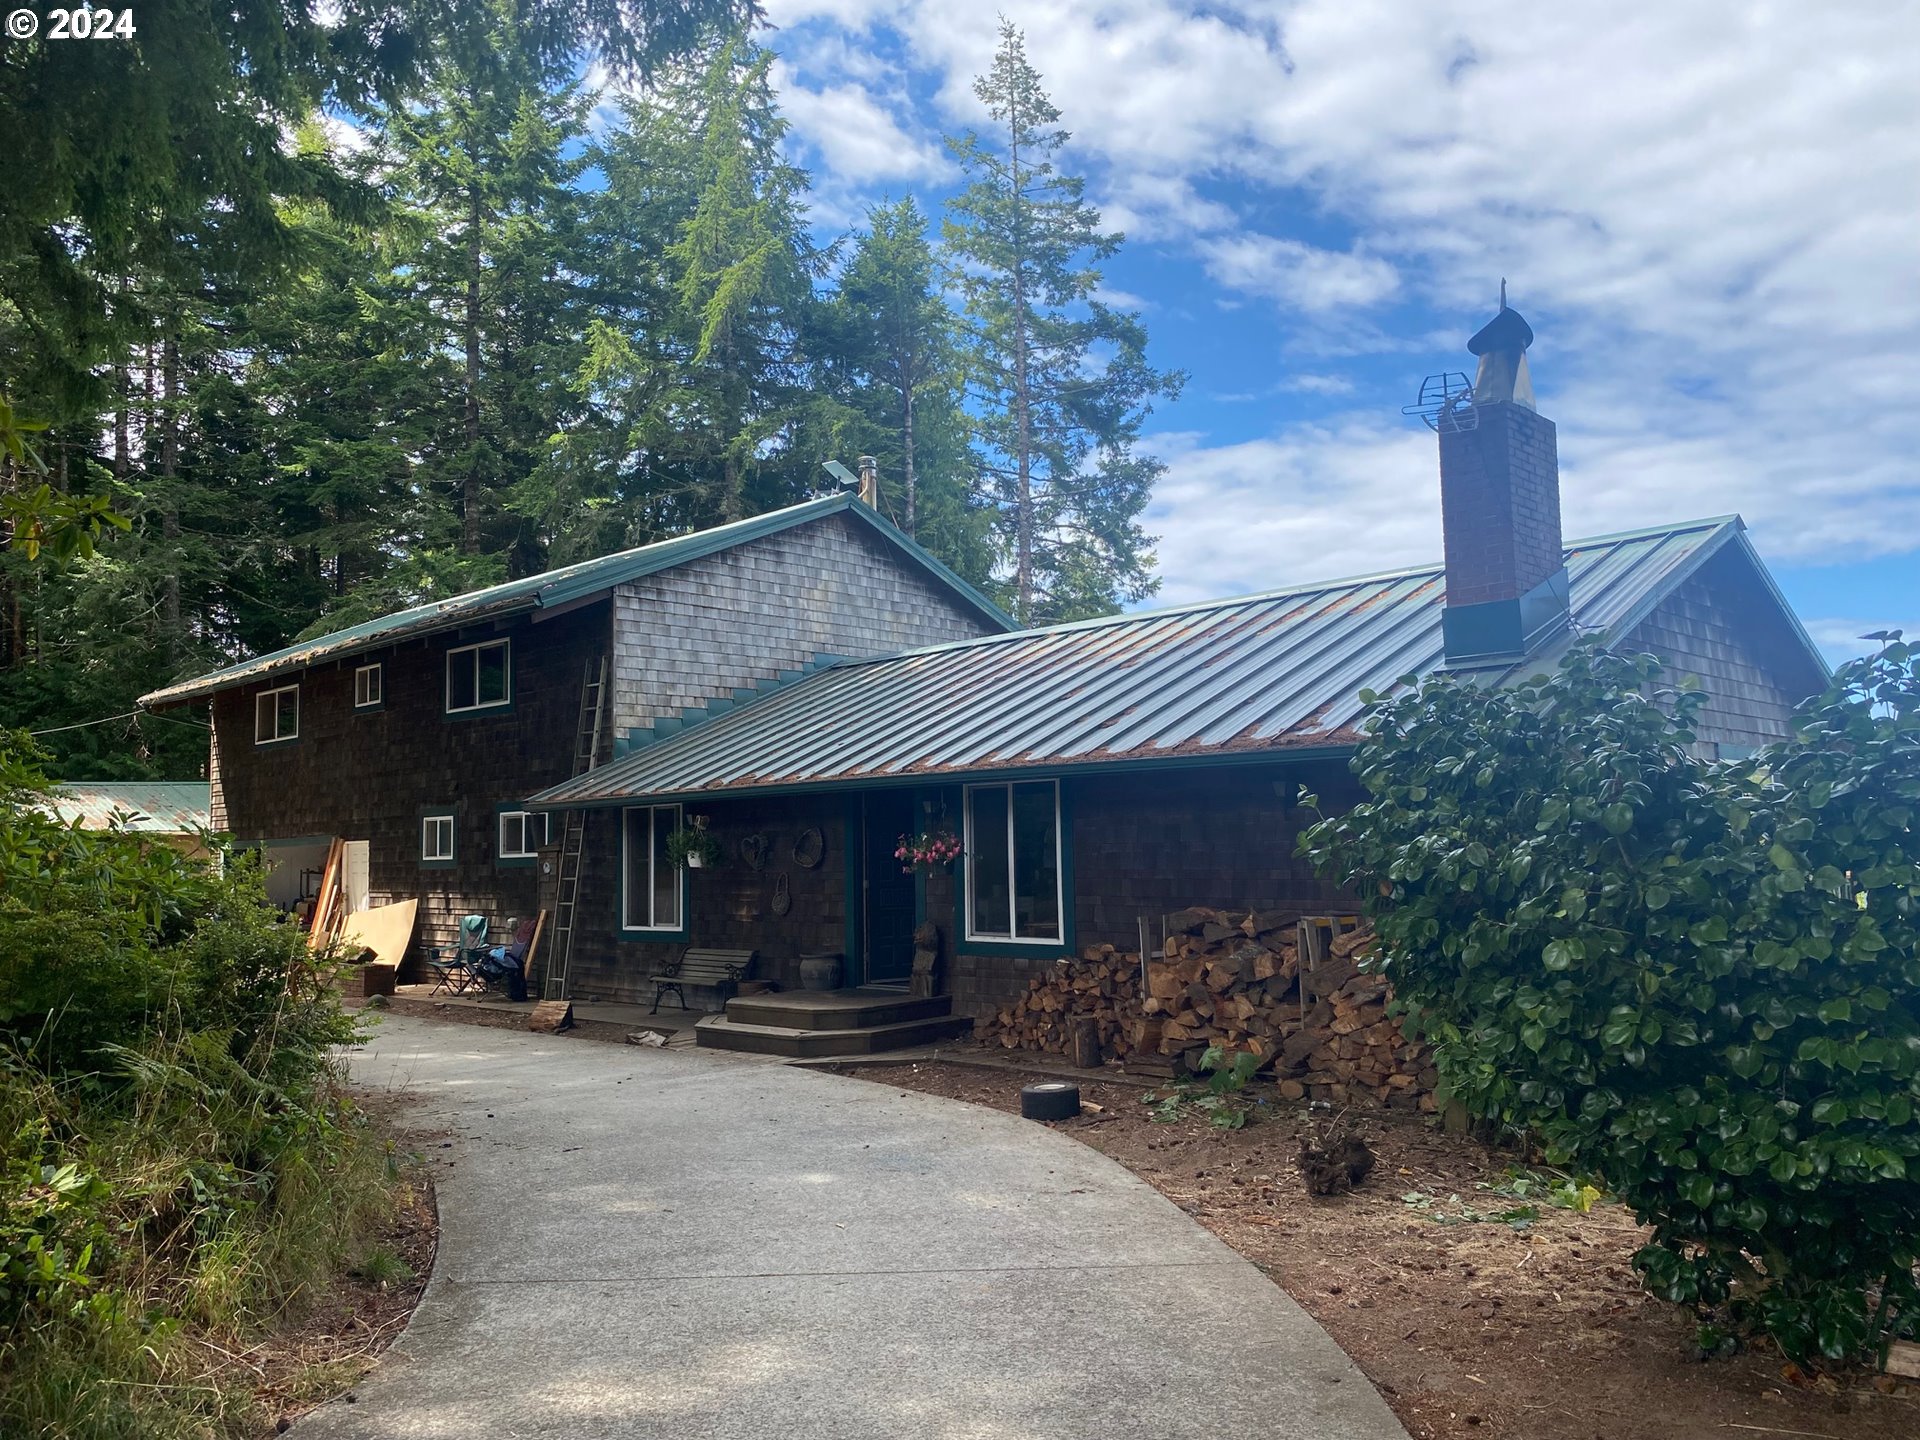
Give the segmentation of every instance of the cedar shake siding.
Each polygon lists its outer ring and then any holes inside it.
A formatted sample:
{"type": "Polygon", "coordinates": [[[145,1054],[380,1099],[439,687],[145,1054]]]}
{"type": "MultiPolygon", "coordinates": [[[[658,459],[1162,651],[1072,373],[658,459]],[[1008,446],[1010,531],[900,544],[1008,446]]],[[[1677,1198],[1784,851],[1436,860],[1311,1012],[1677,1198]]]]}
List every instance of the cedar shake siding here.
{"type": "MultiPolygon", "coordinates": [[[[1110,944],[1123,951],[1138,951],[1140,917],[1146,916],[1155,945],[1161,916],[1194,904],[1230,910],[1293,909],[1305,913],[1353,913],[1360,907],[1353,894],[1316,876],[1308,863],[1294,854],[1299,833],[1318,817],[1295,804],[1300,785],[1316,792],[1328,813],[1348,808],[1362,797],[1357,783],[1338,761],[1313,767],[1283,766],[1162,771],[1062,779],[1072,855],[1069,907],[1074,919],[1073,948],[1110,944]]],[[[1017,955],[960,939],[952,876],[941,874],[928,882],[926,914],[939,925],[955,1012],[982,1018],[1017,997],[1054,963],[1051,957],[1017,955]]],[[[957,791],[949,804],[957,815],[957,791]]]]}
{"type": "MultiPolygon", "coordinates": [[[[587,662],[612,651],[609,732],[602,758],[703,714],[711,701],[729,703],[815,667],[826,656],[863,657],[993,632],[989,619],[846,513],[833,513],[618,587],[578,608],[488,623],[360,653],[214,694],[211,786],[214,821],[244,841],[339,838],[369,841],[371,903],[420,898],[415,947],[455,941],[461,915],[483,913],[497,926],[537,906],[534,865],[497,863],[497,813],[569,777],[587,662]],[[511,641],[512,704],[498,711],[446,714],[447,651],[503,636],[511,641]],[[297,683],[300,691],[299,735],[266,747],[254,744],[255,696],[297,683]],[[422,864],[422,815],[446,807],[455,813],[455,859],[422,864]],[[355,671],[380,662],[384,691],[379,708],[354,710],[355,671]]],[[[616,813],[591,816],[586,837],[584,906],[574,956],[575,994],[631,988],[632,961],[651,947],[619,939],[619,829],[616,813]]],[[[844,898],[815,890],[828,881],[823,869],[794,872],[790,924],[832,928],[826,948],[839,949],[844,898]]],[[[704,919],[697,885],[692,917],[704,919]]]]}
{"type": "Polygon", "coordinates": [[[978,613],[919,569],[902,564],[872,529],[842,513],[723,551],[710,557],[620,586],[614,598],[620,641],[614,668],[614,732],[619,752],[679,727],[686,712],[816,667],[824,657],[860,658],[997,633],[978,613]]]}
{"type": "Polygon", "coordinates": [[[1615,647],[1622,653],[1652,652],[1666,662],[1668,678],[1676,683],[1689,674],[1699,679],[1711,698],[1701,715],[1698,740],[1739,753],[1786,737],[1793,708],[1823,687],[1826,677],[1818,672],[1764,581],[1744,552],[1728,545],[1708,560],[1615,647]]]}
{"type": "MultiPolygon", "coordinates": [[[[1273,765],[1063,777],[1074,949],[1105,942],[1130,951],[1137,946],[1138,923],[1190,905],[1349,913],[1358,908],[1355,896],[1319,879],[1293,851],[1299,832],[1316,818],[1293,802],[1301,783],[1317,791],[1328,810],[1344,808],[1360,796],[1356,784],[1337,761],[1310,767],[1273,765]]],[[[848,906],[858,894],[858,874],[848,876],[848,815],[858,813],[859,792],[839,791],[690,802],[686,811],[706,816],[725,853],[717,866],[685,874],[687,928],[669,940],[621,938],[620,808],[590,811],[581,930],[571,973],[571,993],[578,999],[651,1002],[650,976],[680,945],[757,951],[753,977],[795,987],[803,954],[849,950],[848,906]],[[808,869],[793,862],[793,844],[808,827],[820,829],[825,845],[821,864],[808,869]],[[742,840],[765,836],[764,865],[756,871],[742,856],[742,840]],[[775,897],[784,874],[790,903],[786,916],[775,913],[775,897]]],[[[983,1015],[1014,998],[1066,948],[1038,954],[964,941],[955,899],[957,872],[939,871],[921,878],[917,913],[938,929],[947,992],[954,995],[956,1013],[983,1015]]],[[[958,786],[914,790],[957,830],[962,808],[958,786]]],[[[849,956],[848,979],[860,979],[859,956],[849,956]]]]}
{"type": "Polygon", "coordinates": [[[586,661],[606,651],[609,608],[604,602],[548,621],[526,619],[423,639],[300,673],[299,735],[289,743],[254,744],[255,695],[296,681],[291,676],[216,694],[212,710],[226,825],[240,841],[333,837],[370,842],[369,897],[375,906],[414,897],[421,901],[414,946],[455,941],[461,915],[483,913],[497,929],[508,917],[532,914],[536,899],[534,867],[497,863],[497,808],[568,776],[586,661]],[[511,704],[497,712],[446,714],[447,652],[498,637],[510,641],[511,704]],[[421,863],[422,812],[444,808],[455,816],[455,855],[452,865],[434,869],[421,863]],[[382,705],[376,709],[354,709],[355,670],[376,661],[382,665],[382,705]]]}
{"type": "MultiPolygon", "coordinates": [[[[760,955],[752,976],[797,989],[801,955],[818,952],[843,953],[846,945],[847,887],[846,802],[839,796],[798,796],[689,803],[683,812],[706,816],[724,852],[717,866],[683,872],[684,938],[651,940],[622,932],[621,808],[588,811],[579,934],[570,971],[570,993],[575,999],[652,1003],[650,978],[681,946],[751,950],[760,955]],[[810,828],[820,830],[824,850],[818,864],[809,868],[794,862],[794,843],[810,828]],[[756,870],[743,858],[741,842],[752,836],[765,837],[763,864],[756,870]],[[776,898],[783,876],[788,900],[786,915],[776,913],[776,898]]],[[[712,1003],[712,995],[697,990],[686,995],[690,1007],[712,1003]]]]}

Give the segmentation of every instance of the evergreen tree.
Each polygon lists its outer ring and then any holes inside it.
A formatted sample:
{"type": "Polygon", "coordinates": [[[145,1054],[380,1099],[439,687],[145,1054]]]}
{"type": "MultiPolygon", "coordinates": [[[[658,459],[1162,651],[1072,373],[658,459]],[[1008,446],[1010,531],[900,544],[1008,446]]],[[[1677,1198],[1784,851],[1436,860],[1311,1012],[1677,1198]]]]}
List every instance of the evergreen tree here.
{"type": "Polygon", "coordinates": [[[1115,254],[1124,237],[1101,230],[1099,212],[1084,199],[1084,180],[1058,172],[1054,159],[1069,137],[1025,53],[1022,33],[1003,20],[993,66],[974,86],[997,126],[990,140],[972,132],[948,143],[969,178],[964,190],[949,202],[944,238],[954,285],[965,298],[968,326],[965,358],[985,495],[991,504],[1012,611],[1025,624],[1102,614],[1153,592],[1151,541],[1137,521],[1164,466],[1134,449],[1154,398],[1176,396],[1184,376],[1153,370],[1145,360],[1146,332],[1137,315],[1119,312],[1095,299],[1101,263],[1115,254]]]}
{"type": "Polygon", "coordinates": [[[938,267],[927,237],[927,221],[911,197],[869,211],[867,230],[857,235],[830,306],[822,356],[826,372],[855,418],[841,430],[855,452],[872,454],[879,463],[881,509],[968,580],[990,583],[992,556],[987,512],[973,500],[963,385],[959,367],[958,320],[940,291],[938,267]]]}
{"type": "Polygon", "coordinates": [[[665,75],[649,92],[622,101],[621,123],[594,155],[608,182],[596,203],[595,255],[624,254],[625,301],[594,327],[576,383],[607,427],[602,435],[568,441],[549,498],[555,505],[608,511],[625,544],[740,518],[802,499],[815,488],[836,411],[813,387],[814,281],[827,263],[808,235],[803,199],[808,178],[779,155],[785,129],[766,81],[771,55],[738,36],[722,39],[704,65],[665,75]]]}
{"type": "MultiPolygon", "coordinates": [[[[228,279],[257,283],[297,257],[280,208],[288,198],[309,197],[364,215],[373,198],[314,153],[284,140],[323,107],[361,114],[412,93],[449,60],[466,69],[500,47],[495,5],[424,0],[251,0],[211,6],[200,0],[146,0],[114,11],[133,33],[105,43],[37,38],[0,43],[0,132],[9,140],[7,184],[0,186],[0,395],[56,423],[109,403],[103,370],[137,340],[143,318],[120,290],[122,278],[162,270],[189,235],[203,262],[228,279]]],[[[709,26],[753,19],[753,0],[513,0],[509,47],[541,67],[567,66],[592,53],[616,73],[641,73],[693,45],[709,26]]]]}
{"type": "Polygon", "coordinates": [[[420,103],[397,107],[383,115],[381,167],[407,210],[394,241],[395,272],[405,281],[413,334],[409,346],[444,389],[434,410],[442,423],[424,441],[414,479],[425,501],[420,542],[429,548],[455,547],[467,558],[504,554],[510,574],[531,574],[546,566],[546,539],[514,503],[516,491],[544,461],[552,433],[568,422],[574,402],[571,381],[584,359],[580,170],[588,106],[576,82],[513,46],[511,7],[496,2],[497,45],[437,78],[420,103]]]}

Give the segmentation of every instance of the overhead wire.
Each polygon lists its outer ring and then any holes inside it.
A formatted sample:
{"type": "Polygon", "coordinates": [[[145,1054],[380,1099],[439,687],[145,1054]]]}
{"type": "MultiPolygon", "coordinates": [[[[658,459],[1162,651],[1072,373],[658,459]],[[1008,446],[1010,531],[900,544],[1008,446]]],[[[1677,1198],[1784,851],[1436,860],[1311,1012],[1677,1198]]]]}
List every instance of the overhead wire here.
{"type": "Polygon", "coordinates": [[[158,720],[210,731],[211,726],[203,722],[136,710],[93,720],[28,732],[31,737],[35,738],[112,723],[123,720],[144,718],[158,720]]]}

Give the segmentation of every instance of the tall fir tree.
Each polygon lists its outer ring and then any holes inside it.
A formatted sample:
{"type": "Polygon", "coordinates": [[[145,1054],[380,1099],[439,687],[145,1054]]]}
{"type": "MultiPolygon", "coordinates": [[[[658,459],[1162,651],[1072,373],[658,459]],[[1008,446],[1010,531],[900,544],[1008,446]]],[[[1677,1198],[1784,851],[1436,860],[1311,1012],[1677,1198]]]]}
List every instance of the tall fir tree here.
{"type": "Polygon", "coordinates": [[[623,307],[594,326],[577,385],[609,428],[563,447],[570,474],[554,503],[612,512],[612,524],[628,544],[754,514],[803,498],[815,489],[835,408],[812,385],[817,304],[813,287],[827,260],[811,241],[805,217],[806,175],[780,156],[785,129],[766,79],[772,56],[741,36],[728,36],[707,59],[622,102],[621,122],[595,154],[608,183],[596,200],[596,254],[624,249],[627,284],[623,307]]]}
{"type": "Polygon", "coordinates": [[[1154,399],[1176,397],[1184,376],[1154,370],[1145,360],[1146,330],[1137,316],[1099,301],[1100,264],[1115,255],[1124,237],[1101,229],[1099,211],[1084,199],[1084,180],[1059,172],[1055,159],[1069,138],[1025,53],[1023,33],[1003,19],[993,66],[973,87],[997,126],[987,138],[972,132],[948,142],[968,181],[949,203],[943,233],[953,284],[966,300],[965,360],[984,496],[990,504],[1010,608],[1024,624],[1104,614],[1156,590],[1151,541],[1138,521],[1164,465],[1135,448],[1154,399]]]}
{"type": "MultiPolygon", "coordinates": [[[[366,115],[419,94],[424,79],[450,65],[468,68],[502,48],[498,3],[449,4],[444,0],[260,0],[222,5],[193,0],[146,0],[113,10],[118,36],[105,43],[52,40],[49,32],[0,44],[0,131],[9,141],[7,184],[0,186],[0,394],[42,418],[61,423],[109,402],[106,369],[140,336],[139,296],[120,293],[122,277],[163,269],[190,236],[203,261],[228,279],[259,285],[295,259],[296,232],[283,222],[281,206],[288,198],[308,196],[365,216],[374,197],[312,151],[288,145],[285,139],[319,109],[366,115]]],[[[638,75],[694,47],[710,26],[756,19],[756,0],[512,0],[505,46],[533,65],[566,68],[590,53],[615,74],[638,75]]]]}
{"type": "Polygon", "coordinates": [[[45,479],[54,497],[41,515],[82,514],[111,482],[134,526],[89,560],[35,565],[19,543],[0,552],[0,722],[51,729],[59,774],[199,774],[205,734],[174,718],[82,723],[131,709],[136,695],[183,673],[375,613],[545,564],[554,539],[540,527],[537,490],[554,434],[592,428],[597,418],[570,384],[586,355],[578,178],[582,102],[570,85],[590,52],[608,74],[643,75],[687,49],[711,22],[743,17],[748,0],[493,0],[452,11],[432,0],[317,6],[284,0],[207,15],[180,0],[138,10],[140,44],[10,43],[0,55],[0,122],[20,151],[0,212],[0,526],[45,479]],[[481,324],[470,327],[462,213],[447,203],[467,158],[465,198],[482,197],[481,324]],[[318,106],[361,122],[371,153],[324,146],[312,121],[318,106]],[[468,446],[468,389],[479,400],[480,445],[468,446]],[[479,478],[479,504],[466,506],[468,477],[479,478]],[[465,363],[477,329],[481,364],[465,363]]]}
{"type": "Polygon", "coordinates": [[[497,45],[438,77],[422,101],[395,108],[384,116],[382,169],[408,211],[395,241],[395,268],[409,283],[418,354],[451,357],[443,372],[451,387],[438,410],[444,422],[421,456],[416,481],[431,500],[423,542],[430,547],[456,548],[464,557],[504,556],[508,574],[534,573],[545,566],[545,538],[512,503],[515,491],[543,461],[551,434],[568,421],[585,329],[580,176],[588,104],[561,64],[547,64],[513,47],[511,6],[496,0],[497,45]]]}
{"type": "Polygon", "coordinates": [[[821,351],[823,372],[852,415],[841,433],[854,451],[874,455],[879,467],[881,507],[907,532],[968,579],[983,585],[991,581],[992,557],[988,512],[974,499],[959,345],[959,319],[945,299],[924,213],[911,197],[870,210],[827,307],[821,351]]]}

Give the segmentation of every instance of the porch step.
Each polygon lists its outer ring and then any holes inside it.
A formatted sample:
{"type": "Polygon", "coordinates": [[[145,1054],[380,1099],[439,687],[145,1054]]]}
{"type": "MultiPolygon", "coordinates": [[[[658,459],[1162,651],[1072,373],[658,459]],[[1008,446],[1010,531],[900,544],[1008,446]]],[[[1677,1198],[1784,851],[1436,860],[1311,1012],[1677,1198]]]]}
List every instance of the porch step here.
{"type": "Polygon", "coordinates": [[[918,1046],[967,1034],[972,1029],[972,1018],[936,1015],[851,1028],[816,1028],[740,1022],[732,1018],[731,1011],[735,1001],[729,1005],[729,1014],[706,1016],[695,1025],[696,1044],[703,1047],[808,1058],[866,1054],[918,1046]]]}
{"type": "Polygon", "coordinates": [[[794,991],[737,997],[726,1003],[725,1014],[729,1021],[747,1025],[808,1030],[844,1030],[868,1028],[942,1017],[951,1013],[951,996],[915,997],[896,991],[865,988],[824,992],[794,991]]]}

